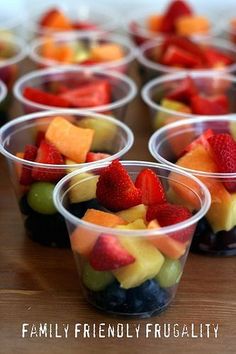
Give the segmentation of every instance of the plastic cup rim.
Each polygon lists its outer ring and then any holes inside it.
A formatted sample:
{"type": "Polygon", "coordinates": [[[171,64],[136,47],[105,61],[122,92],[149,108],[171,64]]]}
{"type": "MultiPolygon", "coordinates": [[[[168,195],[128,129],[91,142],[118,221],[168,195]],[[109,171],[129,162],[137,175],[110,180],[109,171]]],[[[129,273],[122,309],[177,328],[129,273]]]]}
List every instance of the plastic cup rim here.
{"type": "Polygon", "coordinates": [[[7,88],[5,84],[1,79],[0,82],[0,103],[3,102],[7,95],[7,88]]]}

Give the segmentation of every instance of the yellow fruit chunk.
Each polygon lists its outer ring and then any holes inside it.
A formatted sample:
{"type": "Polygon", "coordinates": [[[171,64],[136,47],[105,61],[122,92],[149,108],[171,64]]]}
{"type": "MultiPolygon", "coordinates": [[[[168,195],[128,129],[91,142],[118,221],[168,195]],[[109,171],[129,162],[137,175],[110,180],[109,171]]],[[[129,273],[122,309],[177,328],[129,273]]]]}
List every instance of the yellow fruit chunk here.
{"type": "Polygon", "coordinates": [[[144,221],[146,220],[146,216],[147,208],[144,204],[141,204],[130,208],[116,213],[118,215],[128,222],[130,223],[138,219],[143,219],[144,221]]]}
{"type": "MultiPolygon", "coordinates": [[[[131,230],[146,229],[146,226],[143,220],[144,219],[138,219],[126,225],[120,225],[116,226],[116,228],[123,229],[131,230]]],[[[122,217],[121,214],[120,217],[122,217]]]]}
{"type": "Polygon", "coordinates": [[[154,277],[159,271],[164,262],[164,256],[148,241],[142,238],[134,237],[119,236],[119,240],[124,248],[131,254],[135,257],[135,262],[127,266],[122,267],[112,272],[120,283],[120,287],[127,289],[138,286],[145,281],[154,277]]]}
{"type": "Polygon", "coordinates": [[[236,226],[236,193],[232,194],[229,194],[226,190],[226,193],[222,193],[222,190],[221,193],[218,197],[218,198],[215,197],[210,209],[208,213],[207,214],[207,218],[212,227],[214,232],[222,231],[223,230],[228,231],[232,229],[232,228],[236,226]]]}
{"type": "Polygon", "coordinates": [[[182,16],[177,20],[175,25],[177,34],[183,36],[187,36],[192,35],[198,33],[208,33],[210,28],[210,26],[209,22],[207,18],[203,16],[182,16]]]}
{"type": "Polygon", "coordinates": [[[63,155],[72,160],[76,161],[76,163],[82,163],[86,161],[86,156],[91,147],[94,134],[94,130],[81,128],[71,123],[66,119],[62,117],[58,116],[53,119],[49,125],[46,132],[46,137],[63,155]]]}
{"type": "Polygon", "coordinates": [[[90,200],[96,198],[96,189],[99,176],[96,176],[90,173],[83,173],[72,177],[70,181],[70,184],[69,195],[71,203],[78,203],[90,200]]]}
{"type": "Polygon", "coordinates": [[[92,47],[91,50],[91,59],[99,62],[110,61],[119,60],[123,58],[125,54],[121,46],[117,44],[109,44],[103,43],[105,44],[100,44],[92,47]]]}

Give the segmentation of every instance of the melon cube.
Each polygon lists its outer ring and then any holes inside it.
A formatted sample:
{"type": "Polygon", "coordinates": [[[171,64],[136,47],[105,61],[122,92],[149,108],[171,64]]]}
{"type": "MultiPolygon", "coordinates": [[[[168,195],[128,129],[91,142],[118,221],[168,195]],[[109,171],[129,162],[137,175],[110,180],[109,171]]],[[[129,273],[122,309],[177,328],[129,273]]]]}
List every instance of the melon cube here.
{"type": "Polygon", "coordinates": [[[140,204],[136,206],[130,208],[116,213],[118,215],[128,222],[130,223],[138,219],[143,219],[144,221],[146,220],[146,216],[147,208],[144,204],[140,204]]]}

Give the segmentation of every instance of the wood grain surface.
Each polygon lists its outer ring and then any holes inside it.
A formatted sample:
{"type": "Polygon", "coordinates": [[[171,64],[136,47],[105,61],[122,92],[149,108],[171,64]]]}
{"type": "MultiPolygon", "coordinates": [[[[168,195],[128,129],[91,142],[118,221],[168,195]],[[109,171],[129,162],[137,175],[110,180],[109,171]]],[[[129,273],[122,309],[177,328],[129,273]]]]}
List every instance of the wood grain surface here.
{"type": "MultiPolygon", "coordinates": [[[[0,354],[7,354],[13,353],[26,354],[57,353],[64,354],[77,353],[82,354],[105,353],[109,354],[122,353],[126,354],[157,353],[205,353],[209,354],[236,353],[236,261],[235,257],[227,258],[212,258],[190,254],[188,258],[175,300],[166,312],[157,317],[141,320],[137,319],[133,320],[109,317],[91,307],[84,301],[80,290],[74,261],[70,250],[51,249],[43,247],[29,240],[25,235],[20,215],[10,184],[4,159],[0,157],[0,320],[0,354]],[[134,336],[129,338],[84,338],[80,336],[75,339],[74,328],[76,323],[98,326],[102,322],[106,329],[109,324],[117,327],[118,323],[129,327],[130,335],[134,333],[134,327],[140,325],[140,330],[138,338],[134,336]],[[52,324],[53,328],[58,324],[58,336],[62,332],[63,324],[69,325],[68,338],[50,338],[28,337],[22,338],[22,326],[23,322],[30,325],[43,323],[52,324]],[[189,329],[192,323],[195,327],[195,335],[199,334],[200,323],[203,325],[203,338],[191,338],[191,336],[175,337],[161,338],[155,337],[153,331],[146,339],[146,327],[148,323],[152,329],[155,325],[164,328],[164,324],[173,326],[177,323],[179,330],[185,326],[189,329]],[[212,325],[218,325],[218,338],[213,337],[212,325]],[[210,338],[206,337],[206,323],[211,325],[210,338]]],[[[135,133],[135,145],[127,155],[127,159],[152,160],[147,149],[147,143],[151,132],[148,113],[139,97],[130,106],[126,120],[135,133]]],[[[15,106],[12,116],[16,116],[21,114],[20,108],[15,106]]]]}

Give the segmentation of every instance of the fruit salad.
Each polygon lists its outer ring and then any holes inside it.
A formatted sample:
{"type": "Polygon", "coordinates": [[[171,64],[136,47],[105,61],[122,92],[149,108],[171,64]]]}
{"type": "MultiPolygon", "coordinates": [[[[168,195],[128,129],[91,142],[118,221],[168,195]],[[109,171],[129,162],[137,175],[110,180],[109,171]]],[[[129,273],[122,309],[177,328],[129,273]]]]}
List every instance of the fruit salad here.
{"type": "MultiPolygon", "coordinates": [[[[168,188],[168,181],[158,176],[157,164],[141,163],[129,171],[129,162],[123,164],[115,159],[112,163],[98,166],[92,169],[69,175],[59,183],[54,193],[54,199],[59,211],[64,212],[58,205],[60,199],[59,195],[64,196],[61,202],[73,218],[68,224],[70,235],[71,246],[74,253],[84,291],[88,301],[98,308],[111,313],[146,317],[156,314],[164,310],[173,298],[181,275],[195,227],[192,220],[197,211],[198,207],[193,211],[182,205],[169,202],[168,188]],[[182,225],[187,222],[188,228],[182,225]],[[66,190],[62,189],[64,183],[66,190]],[[178,229],[178,224],[183,227],[178,229]]],[[[178,175],[173,178],[178,183],[178,175]]],[[[160,176],[165,173],[161,169],[160,176]]]]}
{"type": "Polygon", "coordinates": [[[171,0],[165,10],[161,13],[157,13],[153,11],[153,13],[149,14],[144,17],[143,14],[139,21],[134,20],[129,23],[129,31],[132,33],[133,39],[137,45],[143,44],[146,40],[154,38],[159,36],[163,36],[171,34],[184,36],[189,37],[198,35],[199,36],[204,36],[209,35],[212,28],[212,24],[207,17],[197,14],[191,6],[187,1],[179,0],[171,0]]]}
{"type": "Polygon", "coordinates": [[[87,164],[92,164],[102,159],[111,160],[124,154],[132,144],[132,132],[123,124],[112,118],[100,115],[93,115],[89,116],[84,113],[72,115],[68,112],[64,115],[62,111],[61,115],[47,112],[43,114],[25,116],[26,122],[23,128],[21,118],[5,125],[2,134],[10,128],[12,135],[8,138],[2,137],[3,151],[10,161],[14,161],[11,170],[13,174],[14,184],[22,214],[25,216],[25,227],[27,232],[32,239],[45,245],[61,247],[68,246],[69,241],[63,217],[57,211],[53,203],[52,196],[53,190],[57,182],[68,173],[87,164]],[[17,129],[13,135],[11,129],[17,129]]]}

